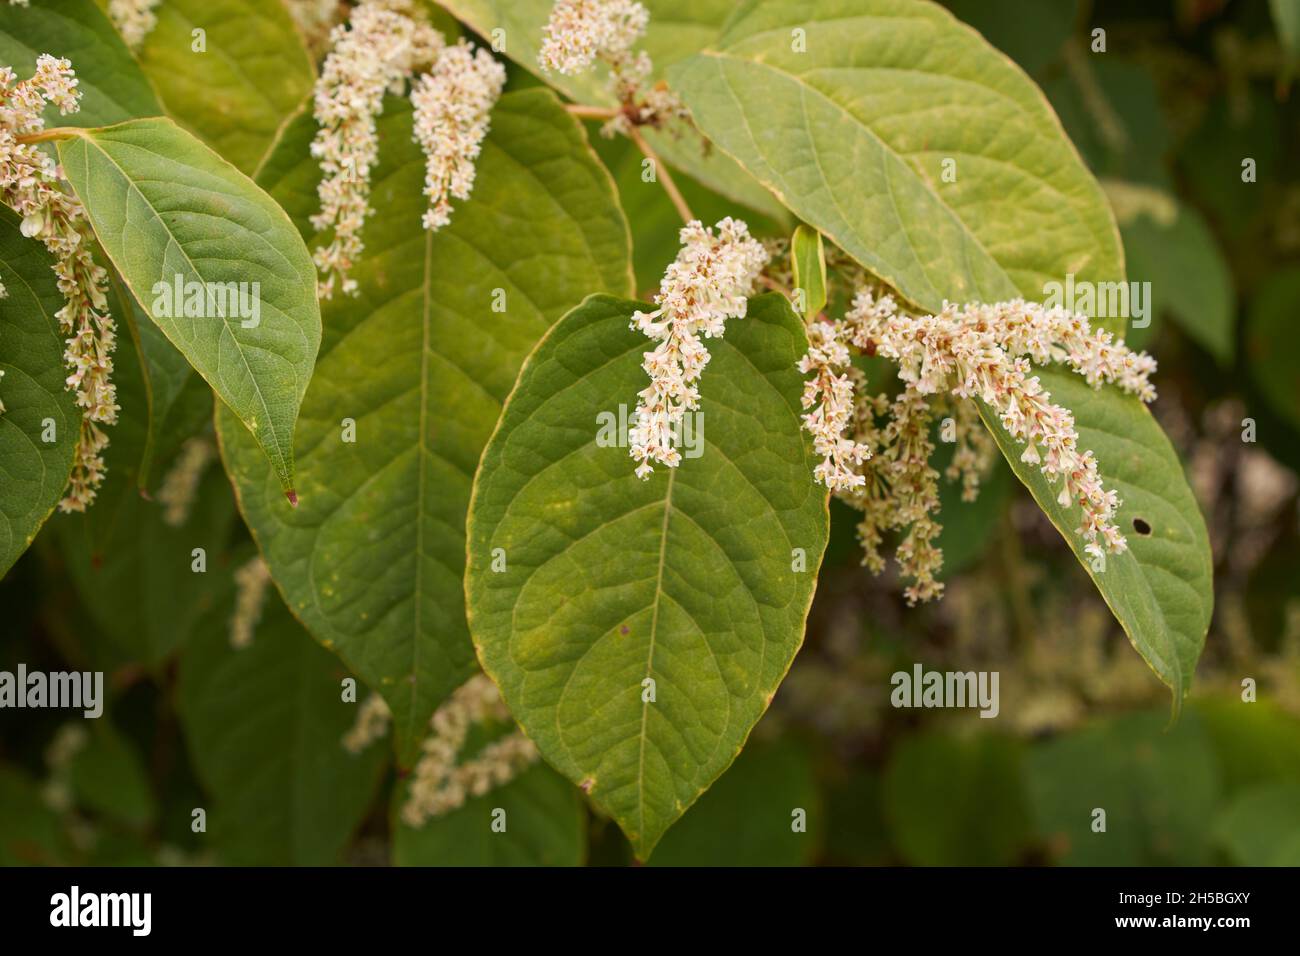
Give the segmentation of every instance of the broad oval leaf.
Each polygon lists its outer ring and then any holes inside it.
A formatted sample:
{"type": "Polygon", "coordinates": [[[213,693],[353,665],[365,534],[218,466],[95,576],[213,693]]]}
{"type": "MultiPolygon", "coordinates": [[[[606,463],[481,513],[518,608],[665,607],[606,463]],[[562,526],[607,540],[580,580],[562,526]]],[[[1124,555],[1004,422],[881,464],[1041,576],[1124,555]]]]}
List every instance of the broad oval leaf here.
{"type": "Polygon", "coordinates": [[[7,573],[19,556],[26,550],[63,495],[72,465],[81,419],[73,393],[65,388],[64,340],[56,314],[65,305],[53,271],[53,259],[39,241],[21,236],[17,215],[0,206],[0,280],[7,294],[0,301],[0,448],[0,577],[7,573]]]}
{"type": "Polygon", "coordinates": [[[1115,489],[1123,501],[1115,520],[1128,542],[1127,552],[1105,555],[1104,563],[1084,553],[1077,505],[1062,507],[1056,499],[1061,484],[1050,485],[1037,467],[1021,461],[1022,446],[1011,440],[998,421],[982,407],[980,412],[1009,464],[1077,556],[1139,654],[1173,693],[1176,710],[1187,692],[1205,639],[1213,609],[1212,561],[1204,519],[1183,472],[1182,465],[1167,436],[1139,400],[1110,387],[1093,389],[1074,373],[1052,368],[1036,372],[1053,401],[1074,410],[1080,447],[1094,451],[1107,489],[1115,489]]]}
{"type": "Polygon", "coordinates": [[[548,761],[584,788],[620,825],[644,860],[664,832],[733,761],[799,649],[828,530],[827,498],[811,478],[815,461],[799,418],[802,380],[794,365],[807,346],[802,325],[781,296],[767,295],[751,301],[748,317],[730,323],[725,338],[711,343],[713,358],[701,380],[703,440],[677,469],[659,469],[647,482],[637,481],[620,428],[646,379],[641,364],[647,341],[627,327],[638,303],[594,295],[556,324],[526,363],[478,469],[469,515],[466,587],[471,632],[484,667],[499,685],[511,712],[548,761]]]}
{"type": "Polygon", "coordinates": [[[153,89],[105,13],[91,0],[38,0],[36,4],[20,6],[9,3],[0,4],[0,65],[11,66],[20,79],[32,75],[38,55],[45,53],[69,59],[76,74],[81,95],[79,111],[62,117],[56,107],[46,107],[47,127],[64,126],[96,127],[163,112],[153,89]]]}
{"type": "MultiPolygon", "coordinates": [[[[170,120],[152,118],[84,132],[59,143],[59,155],[69,181],[84,205],[97,237],[133,295],[150,313],[157,325],[254,435],[293,500],[293,431],[321,339],[315,268],[303,241],[283,210],[250,180],[170,120]],[[186,287],[237,291],[241,308],[225,307],[206,317],[176,314],[181,299],[172,290],[182,289],[188,306],[192,294],[186,287]]],[[[203,304],[197,311],[211,313],[219,310],[203,304]]]]}
{"type": "Polygon", "coordinates": [[[683,95],[699,127],[794,212],[918,306],[936,311],[945,300],[995,302],[1020,294],[1040,299],[1047,281],[1121,279],[1123,255],[1109,206],[1038,88],[1011,61],[937,5],[909,0],[824,0],[811,7],[803,0],[771,0],[747,6],[730,24],[714,49],[692,57],[670,70],[670,83],[683,95]]]}
{"type": "MultiPolygon", "coordinates": [[[[272,473],[227,412],[218,421],[227,467],[236,484],[242,511],[290,605],[311,632],[386,698],[393,712],[400,760],[411,761],[437,704],[476,670],[463,610],[464,522],[474,469],[523,360],[550,324],[591,290],[628,291],[631,280],[629,237],[607,173],[597,164],[581,129],[549,91],[537,89],[504,95],[494,109],[471,200],[457,205],[451,224],[434,234],[422,230],[424,155],[412,141],[409,104],[390,98],[379,122],[380,158],[372,201],[378,212],[366,222],[364,255],[353,273],[360,286],[357,298],[335,297],[324,305],[326,335],[317,375],[304,403],[299,444],[302,506],[293,512],[280,501],[272,473]]],[[[285,135],[264,171],[266,187],[294,214],[313,208],[318,171],[308,149],[315,124],[308,116],[285,135]]]]}
{"type": "Polygon", "coordinates": [[[200,137],[240,170],[252,174],[285,118],[295,111],[312,88],[316,73],[300,37],[283,4],[261,0],[165,0],[156,9],[157,22],[139,49],[139,62],[156,87],[168,114],[200,137]],[[204,30],[204,51],[193,50],[192,32],[196,27],[204,30]]]}
{"type": "Polygon", "coordinates": [[[374,797],[388,754],[376,745],[354,755],[341,742],[353,723],[358,704],[343,701],[340,688],[348,673],[337,660],[313,642],[274,593],[269,593],[250,645],[237,649],[230,646],[228,628],[229,603],[222,613],[210,614],[181,658],[176,704],[197,774],[211,798],[207,834],[223,863],[238,865],[327,865],[336,862],[374,797]]]}

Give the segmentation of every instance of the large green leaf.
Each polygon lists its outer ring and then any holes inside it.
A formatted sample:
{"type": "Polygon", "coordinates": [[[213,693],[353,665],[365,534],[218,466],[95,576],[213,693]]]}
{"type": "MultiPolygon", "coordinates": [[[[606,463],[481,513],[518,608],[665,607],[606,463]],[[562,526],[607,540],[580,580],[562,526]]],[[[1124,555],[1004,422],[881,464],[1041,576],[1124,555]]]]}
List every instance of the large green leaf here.
{"type": "Polygon", "coordinates": [[[526,363],[478,470],[468,523],[469,555],[466,582],[471,630],[484,667],[498,683],[513,714],[549,762],[583,787],[621,826],[641,858],[646,858],[664,832],[729,765],[768,704],[800,645],[828,527],[826,497],[810,479],[814,456],[799,419],[802,380],[794,365],[807,346],[802,325],[782,296],[768,295],[751,301],[748,318],[732,321],[702,378],[703,454],[638,482],[626,449],[599,437],[600,415],[627,413],[646,380],[641,364],[647,341],[627,327],[638,303],[594,296],[557,323],[526,363]]]}
{"type": "Polygon", "coordinates": [[[1257,787],[1245,792],[1230,804],[1220,815],[1215,828],[1218,840],[1237,864],[1248,866],[1300,866],[1300,783],[1282,782],[1257,787]]]}
{"type": "Polygon", "coordinates": [[[811,7],[802,0],[772,0],[748,6],[730,24],[715,48],[678,64],[669,74],[704,133],[770,189],[791,210],[920,307],[937,310],[945,299],[999,301],[1021,294],[1041,298],[1046,281],[1122,279],[1122,253],[1110,208],[1037,87],[1010,61],[940,7],[911,0],[824,0],[811,7]],[[955,181],[944,182],[946,160],[955,162],[955,181]],[[795,42],[794,30],[805,30],[806,52],[795,42]]]}
{"type": "Polygon", "coordinates": [[[321,339],[314,264],[298,233],[279,206],[244,175],[169,120],[153,118],[85,132],[59,143],[59,154],[69,181],[84,204],[98,239],[133,294],[147,308],[159,327],[254,435],[273,464],[282,487],[293,495],[293,431],[321,339]],[[257,319],[235,315],[197,319],[160,314],[156,284],[173,287],[177,283],[239,283],[261,303],[257,319]]]}
{"type": "Polygon", "coordinates": [[[798,866],[810,864],[817,853],[824,828],[822,809],[808,749],[795,740],[770,743],[752,742],[728,769],[665,836],[656,849],[652,864],[658,866],[798,866]]]}
{"type": "Polygon", "coordinates": [[[1068,865],[1204,865],[1209,863],[1211,828],[1221,791],[1218,766],[1199,721],[1190,713],[1171,730],[1161,713],[1143,713],[1102,720],[1035,746],[1026,757],[1025,768],[1030,800],[1041,834],[1059,861],[1068,865]],[[1100,820],[1094,811],[1105,810],[1105,832],[1094,830],[1100,820]]]}
{"type": "Polygon", "coordinates": [[[1212,564],[1206,525],[1177,455],[1164,432],[1140,401],[1111,387],[1094,390],[1075,374],[1051,367],[1037,372],[1052,400],[1074,411],[1080,447],[1095,452],[1106,488],[1116,490],[1123,502],[1114,519],[1129,543],[1127,552],[1106,555],[1104,564],[1084,553],[1077,503],[1063,507],[1057,500],[1061,483],[1049,484],[1038,468],[1020,460],[1023,447],[1010,438],[1000,424],[982,408],[980,412],[1008,462],[1079,559],[1137,651],[1173,693],[1176,709],[1188,690],[1207,632],[1213,608],[1212,564]]]}
{"type": "Polygon", "coordinates": [[[19,556],[25,551],[62,496],[70,473],[81,419],[73,394],[65,388],[64,341],[55,314],[64,304],[53,270],[53,259],[39,241],[21,236],[17,215],[0,206],[0,281],[8,294],[0,300],[0,401],[4,408],[0,420],[0,577],[7,573],[19,556]],[[47,423],[52,424],[54,441],[48,441],[47,423]]]}
{"type": "Polygon", "coordinates": [[[47,126],[101,126],[143,116],[158,115],[163,111],[152,88],[106,15],[90,0],[40,0],[30,6],[20,7],[7,3],[0,4],[0,65],[10,65],[20,79],[32,75],[38,55],[45,53],[69,59],[77,75],[81,100],[79,112],[62,117],[54,106],[46,109],[47,126]]]}
{"type": "Polygon", "coordinates": [[[1293,267],[1270,276],[1256,294],[1249,314],[1245,346],[1246,356],[1254,381],[1275,412],[1285,418],[1293,427],[1300,429],[1300,362],[1296,358],[1294,348],[1294,325],[1296,316],[1300,313],[1300,268],[1293,267]]]}
{"type": "Polygon", "coordinates": [[[178,708],[192,760],[213,803],[207,807],[207,835],[225,863],[244,865],[325,865],[336,861],[372,800],[387,756],[383,748],[373,746],[354,756],[342,746],[342,739],[354,721],[357,704],[342,701],[342,682],[348,671],[309,638],[274,593],[269,594],[251,644],[239,649],[231,648],[228,632],[229,607],[208,617],[198,636],[182,655],[178,691],[178,708]]]}
{"type": "Polygon", "coordinates": [[[934,731],[906,737],[892,754],[883,785],[884,806],[896,847],[908,864],[926,866],[992,866],[1012,864],[1024,852],[1031,834],[1027,799],[1021,774],[1022,746],[1016,739],[986,733],[966,738],[934,731]]]}
{"type": "MultiPolygon", "coordinates": [[[[228,413],[218,418],[225,459],[237,486],[242,511],[291,606],[313,634],[386,697],[394,713],[400,758],[410,761],[436,704],[474,672],[474,656],[465,623],[463,587],[465,515],[475,466],[526,354],[554,320],[590,291],[628,291],[631,280],[629,237],[608,176],[596,162],[582,131],[548,90],[508,93],[497,104],[478,165],[474,195],[437,234],[422,230],[424,156],[412,141],[409,105],[390,99],[380,122],[380,159],[372,201],[379,213],[366,222],[366,253],[354,271],[360,295],[329,300],[325,308],[326,338],[316,378],[304,404],[300,434],[302,506],[293,513],[281,505],[272,473],[228,413]],[[344,442],[343,419],[355,421],[355,442],[344,442]]],[[[313,125],[308,116],[287,133],[264,171],[264,185],[294,213],[312,206],[318,172],[308,150],[313,125]]]]}
{"type": "Polygon", "coordinates": [[[422,827],[413,828],[401,821],[398,812],[406,795],[406,787],[397,788],[394,795],[393,846],[394,863],[403,866],[580,866],[586,853],[586,814],[574,785],[547,766],[539,763],[527,769],[513,780],[478,797],[470,797],[460,808],[426,821],[422,827]],[[504,818],[497,816],[505,825],[504,831],[493,830],[494,810],[505,810],[504,818]]]}
{"type": "Polygon", "coordinates": [[[156,87],[168,114],[203,139],[238,169],[251,175],[283,121],[313,88],[315,69],[283,4],[264,0],[164,0],[156,9],[157,23],[138,51],[141,65],[156,87]],[[198,27],[205,32],[205,51],[194,52],[190,33],[198,27]]]}
{"type": "MultiPolygon", "coordinates": [[[[1181,203],[1176,205],[1177,216],[1171,223],[1162,223],[1145,214],[1122,224],[1121,229],[1128,260],[1128,272],[1133,281],[1151,283],[1148,304],[1152,319],[1167,313],[1192,340],[1205,349],[1223,365],[1230,365],[1235,351],[1235,297],[1231,272],[1207,223],[1194,208],[1181,203]]],[[[1128,337],[1135,348],[1144,344],[1135,331],[1128,337]]]]}
{"type": "Polygon", "coordinates": [[[10,765],[0,764],[0,866],[65,865],[71,862],[73,852],[57,814],[45,803],[39,783],[22,770],[10,765]]]}
{"type": "MultiPolygon", "coordinates": [[[[494,30],[504,30],[505,55],[579,103],[591,105],[614,105],[606,86],[608,72],[602,65],[577,76],[543,73],[538,64],[538,51],[554,0],[440,0],[448,10],[482,36],[491,40],[494,30]]],[[[650,53],[655,69],[652,81],[661,78],[671,64],[714,41],[736,6],[735,0],[641,0],[651,14],[646,36],[638,48],[650,53]]],[[[646,129],[647,138],[662,157],[713,190],[779,221],[787,218],[783,209],[764,189],[726,156],[704,147],[697,136],[689,132],[680,136],[646,129]]]]}

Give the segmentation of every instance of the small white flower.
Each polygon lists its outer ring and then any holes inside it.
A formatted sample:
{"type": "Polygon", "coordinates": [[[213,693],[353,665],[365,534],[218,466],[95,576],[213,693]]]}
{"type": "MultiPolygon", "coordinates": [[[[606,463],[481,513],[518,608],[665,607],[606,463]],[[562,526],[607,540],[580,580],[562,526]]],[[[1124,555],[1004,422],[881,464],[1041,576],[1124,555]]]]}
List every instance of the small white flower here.
{"type": "Polygon", "coordinates": [[[539,54],[539,62],[544,71],[569,75],[578,74],[590,68],[598,58],[609,59],[624,56],[644,33],[649,16],[645,7],[633,0],[556,0],[544,30],[543,40],[539,54]]]}

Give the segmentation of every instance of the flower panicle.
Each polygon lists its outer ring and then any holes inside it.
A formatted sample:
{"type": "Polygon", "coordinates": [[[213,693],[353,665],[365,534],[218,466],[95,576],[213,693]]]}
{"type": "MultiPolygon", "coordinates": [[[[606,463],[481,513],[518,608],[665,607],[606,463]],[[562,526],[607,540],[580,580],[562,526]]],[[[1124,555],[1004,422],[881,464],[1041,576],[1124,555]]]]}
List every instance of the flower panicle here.
{"type": "Polygon", "coordinates": [[[762,244],[750,237],[746,223],[727,217],[709,229],[696,220],[685,225],[680,232],[682,248],[667,269],[654,300],[658,308],[650,312],[636,311],[630,326],[658,344],[652,351],[643,353],[643,368],[650,377],[650,385],[640,392],[629,430],[630,455],[637,461],[636,475],[645,480],[653,471],[653,462],[676,468],[681,459],[674,435],[687,412],[698,408],[699,396],[696,384],[710,357],[704,339],[722,337],[727,319],[745,317],[748,298],[768,257],[762,244]]]}

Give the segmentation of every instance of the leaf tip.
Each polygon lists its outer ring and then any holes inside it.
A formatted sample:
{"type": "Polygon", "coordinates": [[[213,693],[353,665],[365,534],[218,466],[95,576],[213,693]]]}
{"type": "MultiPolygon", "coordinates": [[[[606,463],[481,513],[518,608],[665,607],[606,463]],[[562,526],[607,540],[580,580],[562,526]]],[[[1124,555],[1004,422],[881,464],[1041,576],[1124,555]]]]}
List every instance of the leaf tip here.
{"type": "Polygon", "coordinates": [[[285,496],[291,507],[296,509],[299,503],[297,494],[295,489],[290,488],[285,491],[285,496]]]}

